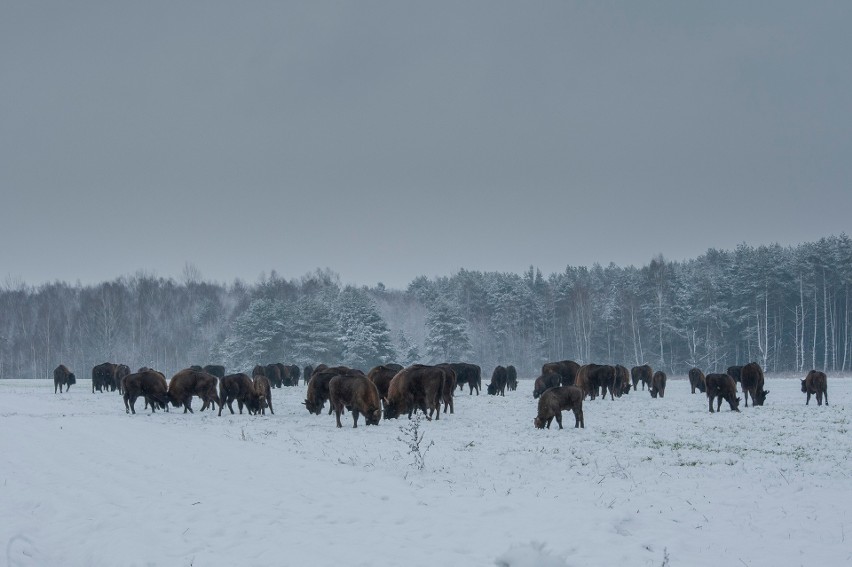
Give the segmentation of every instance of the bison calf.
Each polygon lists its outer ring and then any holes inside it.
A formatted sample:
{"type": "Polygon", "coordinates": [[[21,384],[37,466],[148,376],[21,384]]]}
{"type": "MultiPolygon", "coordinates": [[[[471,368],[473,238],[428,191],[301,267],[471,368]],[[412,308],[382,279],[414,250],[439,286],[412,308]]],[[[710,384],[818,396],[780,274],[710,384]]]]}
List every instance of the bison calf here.
{"type": "Polygon", "coordinates": [[[559,429],[563,429],[561,411],[570,409],[574,412],[575,420],[575,428],[584,428],[584,420],[582,406],[584,395],[581,389],[575,386],[564,386],[547,389],[541,396],[538,403],[538,414],[534,421],[535,428],[549,428],[554,417],[559,425],[559,429]]]}
{"type": "Polygon", "coordinates": [[[801,380],[801,391],[807,394],[806,405],[808,405],[811,395],[815,395],[819,406],[822,406],[823,395],[825,398],[825,404],[828,405],[827,384],[827,377],[825,373],[820,371],[812,370],[807,375],[805,379],[801,380]]]}
{"type": "Polygon", "coordinates": [[[341,416],[345,407],[349,408],[353,416],[353,428],[357,428],[357,422],[360,414],[363,414],[367,425],[378,425],[381,418],[381,403],[378,390],[373,382],[362,374],[358,376],[336,375],[329,381],[329,390],[330,402],[335,411],[337,427],[342,429],[341,416]]]}
{"type": "Polygon", "coordinates": [[[651,382],[650,394],[653,399],[659,397],[663,399],[666,385],[667,376],[664,372],[658,370],[653,375],[651,382]]]}
{"type": "Polygon", "coordinates": [[[694,367],[689,370],[688,376],[691,388],[691,393],[694,394],[697,388],[701,393],[705,393],[706,389],[705,380],[705,375],[698,367],[694,367]]]}
{"type": "Polygon", "coordinates": [[[537,378],[534,383],[533,397],[536,399],[540,397],[545,391],[551,388],[560,386],[563,377],[557,373],[548,373],[537,378]]]}
{"type": "Polygon", "coordinates": [[[257,396],[257,409],[255,413],[259,411],[261,415],[265,415],[265,410],[268,406],[271,414],[274,414],[272,403],[271,385],[269,380],[266,376],[256,375],[253,379],[253,388],[257,396]]]}

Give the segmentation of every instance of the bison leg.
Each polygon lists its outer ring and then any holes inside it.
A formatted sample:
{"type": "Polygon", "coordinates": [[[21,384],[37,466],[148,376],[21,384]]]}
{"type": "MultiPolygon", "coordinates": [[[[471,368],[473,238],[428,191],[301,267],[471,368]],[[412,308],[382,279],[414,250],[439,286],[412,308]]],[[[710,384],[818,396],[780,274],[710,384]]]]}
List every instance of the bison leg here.
{"type": "Polygon", "coordinates": [[[559,429],[563,429],[562,422],[562,415],[561,410],[554,415],[559,427],[559,429]]]}
{"type": "Polygon", "coordinates": [[[353,408],[352,410],[353,420],[353,428],[357,428],[357,423],[359,415],[359,411],[358,410],[353,408]]]}
{"type": "Polygon", "coordinates": [[[709,411],[710,413],[714,413],[713,404],[713,400],[714,402],[713,396],[708,396],[709,406],[709,411]]]}
{"type": "Polygon", "coordinates": [[[582,409],[580,406],[579,408],[575,407],[576,408],[572,408],[575,418],[575,428],[581,427],[584,428],[584,418],[582,409]]]}
{"type": "Polygon", "coordinates": [[[339,404],[331,404],[334,406],[334,410],[336,418],[336,424],[337,428],[342,428],[342,424],[340,419],[343,409],[342,404],[338,403],[339,404]]]}
{"type": "Polygon", "coordinates": [[[823,392],[825,400],[825,405],[828,406],[828,400],[827,387],[826,390],[823,392]]]}

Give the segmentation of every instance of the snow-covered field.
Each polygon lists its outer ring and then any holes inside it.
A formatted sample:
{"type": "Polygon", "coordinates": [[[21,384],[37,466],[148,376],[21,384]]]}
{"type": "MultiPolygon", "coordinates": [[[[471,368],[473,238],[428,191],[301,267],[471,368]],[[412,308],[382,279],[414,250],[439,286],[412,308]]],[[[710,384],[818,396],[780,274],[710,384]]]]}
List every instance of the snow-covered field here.
{"type": "Polygon", "coordinates": [[[189,414],[157,412],[127,415],[118,393],[92,394],[89,381],[81,380],[68,393],[54,395],[52,381],[0,380],[0,543],[8,566],[97,566],[374,565],[397,566],[513,565],[830,566],[852,564],[852,441],[849,403],[852,380],[829,377],[830,407],[806,406],[797,379],[767,378],[768,399],[765,407],[709,415],[704,395],[690,395],[687,381],[670,379],[664,400],[640,391],[614,401],[584,402],[586,430],[574,430],[571,412],[564,413],[565,429],[536,430],[531,423],[537,410],[529,380],[502,398],[456,393],[456,414],[420,424],[425,465],[420,471],[408,449],[407,418],[352,430],[350,416],[338,430],[333,416],[310,416],[302,405],[304,386],[274,390],[274,417],[202,413],[189,414]]]}

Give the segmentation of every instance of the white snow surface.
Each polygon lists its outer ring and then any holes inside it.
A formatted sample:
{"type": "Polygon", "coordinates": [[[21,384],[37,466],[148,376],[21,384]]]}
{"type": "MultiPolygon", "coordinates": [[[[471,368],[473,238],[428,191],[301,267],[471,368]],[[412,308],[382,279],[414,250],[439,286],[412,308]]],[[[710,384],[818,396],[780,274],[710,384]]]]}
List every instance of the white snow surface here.
{"type": "Polygon", "coordinates": [[[829,377],[830,407],[806,406],[797,379],[766,378],[770,394],[764,407],[709,414],[705,395],[691,395],[685,380],[669,380],[665,399],[653,399],[641,390],[617,400],[584,402],[586,429],[573,429],[573,414],[563,413],[565,429],[536,430],[532,424],[537,407],[529,380],[502,398],[456,392],[455,413],[420,425],[426,467],[418,471],[407,445],[406,418],[352,429],[349,414],[339,430],[332,415],[312,416],[303,408],[304,386],[273,390],[275,415],[258,416],[202,413],[180,413],[146,413],[140,398],[136,415],[126,415],[119,393],[91,393],[90,382],[81,379],[68,393],[54,394],[52,381],[1,380],[0,387],[0,539],[7,566],[261,566],[266,565],[427,566],[685,566],[852,565],[852,441],[849,404],[852,380],[829,377]]]}

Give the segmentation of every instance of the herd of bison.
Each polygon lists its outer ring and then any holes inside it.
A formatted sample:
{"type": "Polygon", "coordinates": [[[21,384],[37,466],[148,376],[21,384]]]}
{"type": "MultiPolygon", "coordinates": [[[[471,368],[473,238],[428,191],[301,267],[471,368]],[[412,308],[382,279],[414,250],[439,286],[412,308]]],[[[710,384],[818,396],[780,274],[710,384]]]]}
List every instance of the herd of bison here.
{"type": "MultiPolygon", "coordinates": [[[[161,372],[145,367],[134,373],[124,364],[102,363],[92,369],[92,392],[118,391],[123,397],[126,413],[135,413],[135,403],[140,396],[144,398],[146,408],[168,410],[169,404],[192,413],[191,402],[194,395],[203,401],[201,410],[218,408],[220,417],[225,406],[234,414],[233,401],[237,402],[239,413],[260,414],[273,413],[272,389],[288,386],[308,385],[303,404],[310,413],[321,415],[327,401],[331,404],[327,413],[335,412],[337,427],[342,427],[341,419],[344,409],[351,412],[354,428],[362,414],[367,425],[377,425],[382,418],[391,419],[420,410],[429,419],[440,419],[440,413],[454,413],[453,397],[456,390],[468,386],[470,395],[481,391],[481,367],[467,363],[448,363],[431,366],[417,364],[404,368],[396,363],[377,366],[365,374],[360,370],[342,366],[307,366],[302,369],[295,365],[273,364],[255,366],[250,377],[247,373],[226,374],[222,365],[194,366],[177,372],[168,382],[161,372]]],[[[646,364],[629,369],[620,365],[579,364],[573,361],[544,363],[540,376],[534,382],[533,397],[538,399],[538,411],[534,423],[537,428],[549,428],[554,418],[562,430],[562,411],[572,410],[576,427],[584,427],[583,399],[613,398],[647,387],[652,398],[664,398],[667,376],[646,364]]],[[[754,406],[763,405],[768,393],[764,388],[764,374],[759,364],[753,362],[742,366],[730,366],[725,373],[704,374],[699,368],[692,368],[688,374],[691,390],[707,394],[710,412],[719,411],[723,400],[735,411],[739,411],[738,382],[747,408],[750,397],[754,406]]],[[[518,385],[517,371],[513,366],[496,366],[487,387],[488,394],[504,396],[506,390],[516,390],[518,385]]],[[[812,369],[801,382],[801,391],[807,394],[806,405],[815,394],[818,405],[828,404],[826,373],[812,369]]],[[[63,364],[54,369],[55,394],[76,383],[75,375],[63,364]]]]}

